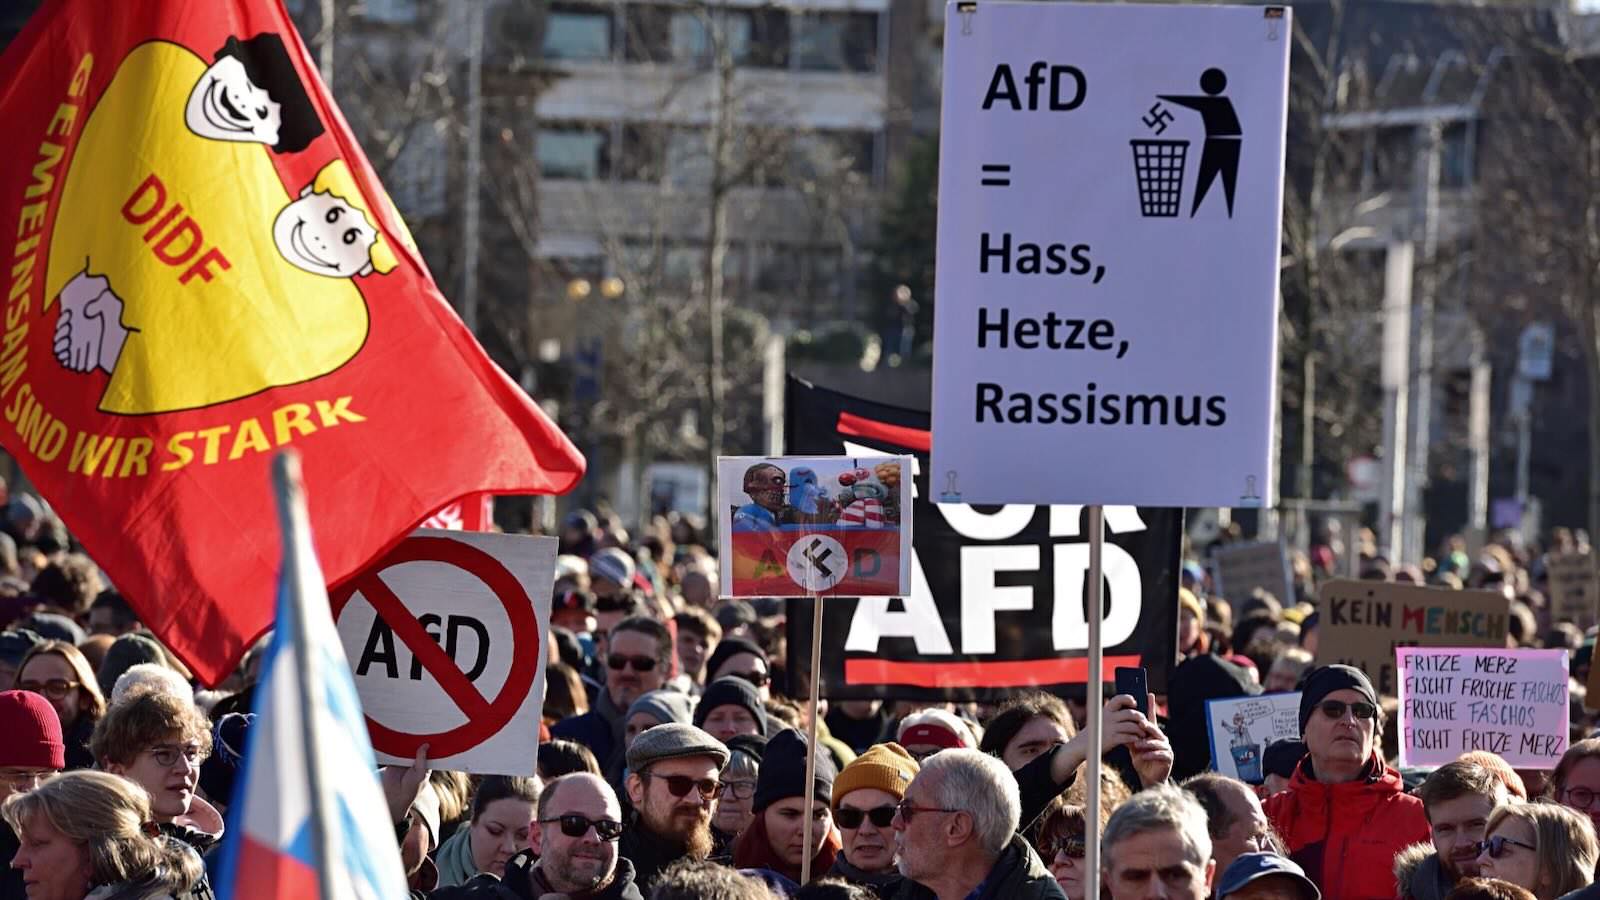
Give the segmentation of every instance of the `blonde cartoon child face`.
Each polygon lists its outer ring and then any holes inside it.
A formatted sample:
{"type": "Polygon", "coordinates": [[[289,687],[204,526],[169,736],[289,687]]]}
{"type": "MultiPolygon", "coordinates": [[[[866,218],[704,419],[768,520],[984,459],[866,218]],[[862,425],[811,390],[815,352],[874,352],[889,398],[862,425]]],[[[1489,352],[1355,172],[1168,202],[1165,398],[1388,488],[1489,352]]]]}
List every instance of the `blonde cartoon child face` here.
{"type": "Polygon", "coordinates": [[[279,144],[283,110],[265,88],[252,81],[242,61],[235,56],[223,56],[210,66],[192,90],[185,111],[186,124],[195,134],[216,140],[259,143],[273,145],[279,144]]]}
{"type": "Polygon", "coordinates": [[[283,257],[299,268],[312,273],[332,277],[348,277],[371,274],[373,270],[372,252],[379,235],[361,212],[343,199],[330,193],[308,192],[285,208],[274,222],[274,240],[283,257]]]}

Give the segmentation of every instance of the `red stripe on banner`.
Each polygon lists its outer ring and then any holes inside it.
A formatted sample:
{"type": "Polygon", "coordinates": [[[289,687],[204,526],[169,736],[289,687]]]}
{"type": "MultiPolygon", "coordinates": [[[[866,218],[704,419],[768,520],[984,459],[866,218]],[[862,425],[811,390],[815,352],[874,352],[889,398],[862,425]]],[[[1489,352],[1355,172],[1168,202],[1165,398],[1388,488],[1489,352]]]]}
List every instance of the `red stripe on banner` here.
{"type": "MultiPolygon", "coordinates": [[[[1080,657],[1014,661],[974,662],[903,662],[874,658],[846,659],[844,669],[846,684],[887,684],[934,688],[1001,688],[1085,682],[1087,673],[1087,659],[1080,657]]],[[[1139,667],[1142,659],[1136,655],[1103,657],[1102,664],[1103,681],[1112,681],[1115,667],[1139,667]]]]}
{"type": "Polygon", "coordinates": [[[236,879],[236,884],[224,886],[223,894],[265,899],[282,900],[317,896],[317,875],[313,869],[287,853],[269,846],[245,834],[240,840],[236,879]]]}
{"type": "Polygon", "coordinates": [[[836,429],[840,434],[871,439],[896,445],[911,451],[930,452],[931,436],[929,431],[911,427],[894,425],[865,418],[849,412],[839,412],[836,429]]]}

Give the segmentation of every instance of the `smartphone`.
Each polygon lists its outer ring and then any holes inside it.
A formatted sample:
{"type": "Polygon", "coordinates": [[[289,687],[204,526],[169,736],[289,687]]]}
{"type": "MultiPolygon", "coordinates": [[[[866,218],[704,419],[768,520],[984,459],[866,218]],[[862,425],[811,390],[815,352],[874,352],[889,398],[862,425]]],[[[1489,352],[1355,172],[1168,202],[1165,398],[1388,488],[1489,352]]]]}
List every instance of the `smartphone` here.
{"type": "Polygon", "coordinates": [[[1146,669],[1141,667],[1117,667],[1114,671],[1114,695],[1131,695],[1136,701],[1136,708],[1149,719],[1150,716],[1148,678],[1146,669]]]}

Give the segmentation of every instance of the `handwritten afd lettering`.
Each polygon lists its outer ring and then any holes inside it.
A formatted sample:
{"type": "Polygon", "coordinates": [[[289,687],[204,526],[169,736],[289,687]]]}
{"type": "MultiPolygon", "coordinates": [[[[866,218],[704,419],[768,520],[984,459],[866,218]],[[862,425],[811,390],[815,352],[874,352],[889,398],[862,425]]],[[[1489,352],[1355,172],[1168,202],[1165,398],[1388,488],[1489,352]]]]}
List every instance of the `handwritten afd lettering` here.
{"type": "MultiPolygon", "coordinates": [[[[489,632],[483,622],[470,616],[451,614],[446,618],[434,613],[425,613],[417,618],[429,637],[442,646],[446,654],[460,666],[462,659],[458,654],[462,652],[461,631],[466,630],[472,632],[475,649],[470,666],[460,667],[468,681],[476,681],[486,669],[489,658],[489,632]],[[439,629],[439,625],[445,625],[442,635],[439,629]]],[[[366,676],[375,665],[390,679],[400,679],[400,672],[393,629],[380,617],[375,617],[355,672],[359,676],[366,676]]],[[[413,654],[409,674],[410,681],[421,681],[423,674],[423,665],[420,658],[413,654]]]]}

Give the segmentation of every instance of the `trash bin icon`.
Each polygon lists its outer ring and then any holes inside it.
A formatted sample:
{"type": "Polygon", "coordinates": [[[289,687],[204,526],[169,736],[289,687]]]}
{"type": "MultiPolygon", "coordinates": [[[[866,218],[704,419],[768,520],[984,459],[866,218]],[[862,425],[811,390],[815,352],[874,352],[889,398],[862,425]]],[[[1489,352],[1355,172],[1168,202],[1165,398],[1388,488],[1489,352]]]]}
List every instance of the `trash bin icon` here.
{"type": "Polygon", "coordinates": [[[1142,215],[1146,217],[1176,217],[1179,213],[1187,150],[1190,142],[1186,140],[1166,140],[1145,139],[1131,141],[1142,215]]]}

